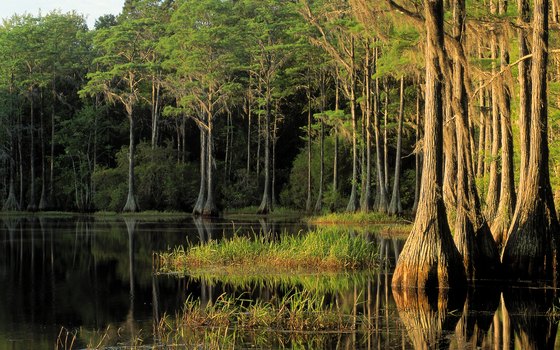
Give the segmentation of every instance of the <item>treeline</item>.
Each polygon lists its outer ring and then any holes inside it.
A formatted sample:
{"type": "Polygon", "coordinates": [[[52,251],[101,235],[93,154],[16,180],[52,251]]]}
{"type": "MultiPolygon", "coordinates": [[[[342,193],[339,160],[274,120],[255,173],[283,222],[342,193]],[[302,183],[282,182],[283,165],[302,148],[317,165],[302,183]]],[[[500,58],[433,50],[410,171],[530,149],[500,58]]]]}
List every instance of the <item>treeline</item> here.
{"type": "MultiPolygon", "coordinates": [[[[420,190],[425,90],[425,46],[424,4],[417,3],[402,5],[392,1],[230,0],[127,0],[120,16],[103,16],[90,31],[81,14],[52,12],[44,16],[16,15],[4,21],[0,29],[0,117],[4,126],[0,132],[2,172],[1,195],[5,210],[98,210],[137,211],[141,209],[191,210],[196,214],[214,216],[227,207],[258,206],[258,213],[269,213],[277,204],[318,212],[323,210],[378,211],[396,214],[417,209],[420,190]]],[[[463,200],[460,175],[466,161],[485,216],[504,232],[515,206],[515,169],[525,169],[526,157],[520,152],[520,164],[513,152],[513,135],[527,136],[527,127],[510,121],[525,119],[521,102],[514,92],[528,84],[528,59],[516,60],[527,55],[531,44],[527,14],[532,10],[526,3],[520,10],[504,0],[468,4],[461,30],[450,23],[445,24],[445,50],[457,57],[464,70],[468,134],[459,136],[455,122],[452,65],[447,63],[441,102],[445,117],[443,197],[451,215],[463,200]],[[463,50],[458,50],[457,42],[464,37],[463,50]]],[[[443,5],[450,17],[454,13],[452,1],[443,5]]],[[[558,12],[553,4],[550,18],[557,22],[558,12]]],[[[551,76],[550,93],[556,93],[555,79],[551,76]]],[[[549,124],[554,136],[556,124],[549,124]]]]}

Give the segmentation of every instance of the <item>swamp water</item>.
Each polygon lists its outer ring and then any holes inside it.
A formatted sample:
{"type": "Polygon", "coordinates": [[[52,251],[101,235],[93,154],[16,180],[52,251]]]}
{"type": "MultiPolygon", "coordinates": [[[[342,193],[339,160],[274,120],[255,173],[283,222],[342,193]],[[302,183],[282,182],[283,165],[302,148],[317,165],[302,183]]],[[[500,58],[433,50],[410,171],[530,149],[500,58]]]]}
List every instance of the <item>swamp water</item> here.
{"type": "Polygon", "coordinates": [[[378,349],[446,348],[459,349],[496,348],[543,349],[560,348],[556,318],[558,299],[551,290],[535,288],[480,288],[465,295],[420,295],[414,291],[394,292],[390,289],[391,269],[404,241],[371,232],[369,237],[378,247],[382,263],[378,270],[358,273],[258,276],[213,274],[190,276],[159,275],[153,272],[153,253],[189,243],[195,244],[236,234],[309,230],[307,225],[291,221],[279,222],[224,220],[213,223],[189,219],[160,221],[133,219],[67,218],[26,218],[4,217],[0,224],[0,350],[6,349],[161,348],[174,344],[182,348],[235,348],[378,349]],[[210,305],[218,305],[225,314],[232,300],[241,304],[277,305],[286,300],[294,319],[290,330],[279,330],[264,326],[242,328],[233,324],[195,327],[189,323],[172,332],[177,319],[185,321],[186,304],[206,311],[210,305]],[[312,331],[303,319],[312,323],[330,312],[338,319],[339,326],[334,328],[315,324],[312,331]],[[307,293],[298,302],[294,300],[303,293],[307,293]]]}

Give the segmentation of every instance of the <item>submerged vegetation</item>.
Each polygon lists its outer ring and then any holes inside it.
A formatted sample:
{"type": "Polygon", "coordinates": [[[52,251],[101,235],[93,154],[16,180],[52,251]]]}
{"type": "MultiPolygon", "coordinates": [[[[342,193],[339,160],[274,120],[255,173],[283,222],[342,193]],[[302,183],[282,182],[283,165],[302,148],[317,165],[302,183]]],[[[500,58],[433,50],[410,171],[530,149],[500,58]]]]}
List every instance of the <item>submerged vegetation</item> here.
{"type": "Polygon", "coordinates": [[[160,253],[157,258],[160,269],[164,272],[216,268],[228,270],[241,268],[248,270],[265,272],[299,270],[331,271],[375,267],[377,263],[377,245],[365,235],[326,229],[320,229],[305,233],[294,234],[283,233],[277,238],[267,235],[253,237],[236,235],[232,238],[219,241],[212,240],[202,245],[191,246],[186,248],[180,247],[170,252],[160,253]]]}

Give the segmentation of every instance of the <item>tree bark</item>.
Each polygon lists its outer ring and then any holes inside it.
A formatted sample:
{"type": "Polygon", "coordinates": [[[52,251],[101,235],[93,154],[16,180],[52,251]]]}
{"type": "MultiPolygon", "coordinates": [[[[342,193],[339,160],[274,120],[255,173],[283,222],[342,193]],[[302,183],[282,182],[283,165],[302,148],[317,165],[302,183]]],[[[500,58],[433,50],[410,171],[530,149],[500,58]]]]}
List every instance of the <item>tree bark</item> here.
{"type": "Polygon", "coordinates": [[[424,157],[419,205],[414,224],[400,255],[393,275],[392,284],[395,289],[403,288],[416,288],[423,289],[456,287],[461,289],[466,283],[465,272],[461,257],[453,241],[449,227],[442,197],[443,173],[442,165],[443,151],[443,139],[442,83],[443,79],[442,69],[440,65],[440,55],[444,54],[443,40],[444,36],[443,27],[443,0],[424,0],[426,36],[426,81],[424,157]]]}
{"type": "Polygon", "coordinates": [[[412,212],[415,216],[418,206],[419,196],[420,192],[421,174],[422,153],[419,147],[419,143],[421,138],[420,105],[421,91],[420,87],[417,88],[416,107],[416,131],[415,154],[415,188],[414,201],[412,209],[412,212]]]}
{"type": "Polygon", "coordinates": [[[199,192],[198,197],[193,209],[193,215],[196,216],[202,215],[202,214],[206,200],[206,162],[207,158],[206,153],[207,149],[206,142],[206,130],[203,126],[199,126],[200,132],[200,181],[199,192]]]}
{"type": "Polygon", "coordinates": [[[362,175],[364,179],[363,190],[363,198],[361,201],[361,211],[368,213],[371,209],[371,130],[372,101],[371,90],[371,75],[376,69],[376,59],[375,52],[370,60],[370,50],[369,41],[367,41],[365,51],[366,51],[365,60],[365,71],[364,73],[365,77],[364,81],[365,89],[365,128],[365,171],[362,170],[362,175]]]}
{"type": "MultiPolygon", "coordinates": [[[[490,168],[486,198],[486,204],[485,215],[489,224],[492,224],[495,219],[498,209],[500,194],[500,188],[501,176],[499,160],[500,153],[501,139],[500,113],[499,106],[499,92],[501,88],[500,82],[494,81],[491,88],[492,100],[492,146],[491,153],[490,168]]],[[[491,33],[491,56],[494,62],[498,58],[498,53],[496,33],[491,33]]],[[[492,75],[496,74],[497,70],[493,62],[492,71],[492,75]]]]}
{"type": "Polygon", "coordinates": [[[35,144],[34,136],[35,132],[34,114],[34,96],[33,98],[34,89],[32,88],[30,92],[30,189],[29,187],[30,195],[29,202],[27,207],[27,211],[36,211],[37,209],[35,189],[35,144]]]}
{"type": "Polygon", "coordinates": [[[133,116],[133,106],[130,105],[126,106],[129,122],[129,150],[128,157],[129,161],[128,182],[128,193],[126,202],[122,212],[138,212],[140,209],[136,199],[135,190],[135,176],[134,172],[135,168],[135,140],[134,142],[135,135],[134,130],[135,124],[135,120],[133,116]]]}
{"type": "MultiPolygon", "coordinates": [[[[501,130],[501,157],[502,161],[501,184],[499,203],[495,219],[491,227],[491,231],[496,242],[500,247],[506,240],[508,231],[515,208],[516,197],[514,179],[513,152],[513,145],[511,125],[511,95],[509,89],[503,81],[500,85],[499,99],[501,130]]],[[[507,43],[503,42],[507,39],[502,36],[500,45],[501,59],[501,70],[505,70],[509,64],[509,54],[506,47],[507,43]]]]}
{"type": "Polygon", "coordinates": [[[443,142],[444,146],[444,154],[445,160],[444,171],[443,196],[450,222],[453,219],[456,211],[457,201],[457,145],[455,125],[453,121],[452,92],[452,84],[448,80],[444,87],[445,101],[443,102],[444,110],[444,118],[445,122],[444,127],[444,138],[443,142]]]}
{"type": "Polygon", "coordinates": [[[321,212],[322,208],[323,195],[324,177],[324,155],[325,157],[324,150],[324,114],[326,106],[325,79],[324,72],[321,72],[320,91],[320,97],[321,101],[320,110],[320,163],[319,188],[317,198],[314,209],[314,212],[317,213],[321,212]]]}
{"type": "Polygon", "coordinates": [[[548,0],[534,0],[533,41],[531,75],[531,117],[528,167],[523,188],[519,193],[518,201],[502,257],[502,261],[508,277],[514,279],[549,280],[556,286],[558,257],[558,235],[560,228],[555,208],[549,175],[548,125],[547,96],[548,28],[548,16],[549,4],[548,0]]]}
{"type": "Polygon", "coordinates": [[[396,150],[395,167],[394,179],[392,196],[388,211],[392,215],[396,215],[402,213],[402,207],[400,197],[400,187],[401,165],[402,141],[402,134],[404,114],[404,76],[402,76],[400,80],[400,97],[398,121],[397,142],[396,150]]]}
{"type": "MultiPolygon", "coordinates": [[[[525,181],[528,164],[529,149],[530,143],[531,103],[531,82],[528,78],[530,71],[531,60],[527,59],[519,61],[518,68],[519,72],[518,76],[519,86],[519,118],[520,148],[521,146],[520,155],[519,190],[525,181]]],[[[518,0],[518,23],[519,27],[518,32],[519,52],[519,56],[523,57],[529,54],[529,43],[525,27],[529,27],[530,15],[529,0],[518,0]]]]}
{"type": "MultiPolygon", "coordinates": [[[[468,108],[468,102],[465,84],[465,70],[459,59],[461,53],[456,50],[453,65],[452,100],[448,102],[453,106],[454,128],[456,133],[457,171],[457,197],[454,236],[455,243],[463,259],[466,275],[469,280],[496,278],[500,264],[498,250],[493,239],[488,225],[481,212],[480,203],[475,181],[474,166],[472,162],[468,108]]],[[[456,40],[462,44],[465,36],[465,25],[466,9],[465,0],[456,0],[453,4],[453,34],[456,40]]]]}
{"type": "MultiPolygon", "coordinates": [[[[386,213],[388,205],[387,192],[385,185],[385,177],[383,169],[382,143],[380,127],[380,106],[379,95],[380,91],[379,86],[379,79],[376,77],[375,86],[375,96],[373,112],[374,120],[374,130],[376,153],[377,184],[378,188],[378,203],[377,210],[382,213],[386,213]]],[[[377,48],[376,50],[376,58],[377,56],[377,48]]]]}
{"type": "Polygon", "coordinates": [[[350,197],[346,209],[347,212],[355,212],[359,206],[359,200],[357,196],[358,166],[357,161],[358,161],[357,146],[357,128],[356,105],[355,91],[356,87],[356,77],[355,58],[354,39],[352,36],[351,41],[351,64],[349,98],[352,128],[352,181],[350,197]]]}
{"type": "Polygon", "coordinates": [[[312,152],[311,148],[312,146],[312,133],[311,110],[312,106],[311,101],[311,95],[310,86],[311,84],[308,80],[307,100],[308,98],[307,125],[307,189],[306,212],[311,212],[312,190],[312,168],[311,170],[312,152]]]}
{"type": "Polygon", "coordinates": [[[272,206],[270,172],[270,102],[268,99],[268,91],[267,93],[267,103],[265,117],[265,141],[264,146],[265,150],[264,165],[264,171],[265,175],[263,193],[261,203],[256,213],[266,215],[272,211],[272,206]]]}
{"type": "MultiPolygon", "coordinates": [[[[207,191],[205,204],[202,212],[202,216],[209,217],[214,217],[220,215],[215,201],[214,168],[215,168],[214,153],[213,137],[214,129],[213,131],[214,125],[212,112],[209,112],[207,118],[207,140],[206,147],[207,145],[206,157],[207,155],[206,170],[207,174],[206,177],[207,185],[206,189],[207,191]]],[[[212,102],[208,105],[211,106],[212,102]]]]}

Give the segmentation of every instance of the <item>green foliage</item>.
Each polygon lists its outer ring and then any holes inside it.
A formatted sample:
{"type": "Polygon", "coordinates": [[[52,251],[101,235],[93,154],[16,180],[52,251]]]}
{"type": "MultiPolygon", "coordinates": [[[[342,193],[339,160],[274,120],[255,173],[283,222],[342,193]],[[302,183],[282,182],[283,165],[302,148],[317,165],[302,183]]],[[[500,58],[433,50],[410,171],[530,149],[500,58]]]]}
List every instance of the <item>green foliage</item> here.
{"type": "MultiPolygon", "coordinates": [[[[152,150],[148,144],[142,142],[137,149],[137,164],[136,168],[137,184],[137,195],[142,205],[143,210],[157,209],[162,210],[189,210],[192,206],[198,190],[196,179],[198,179],[198,168],[192,164],[182,164],[177,161],[175,151],[169,147],[152,150]]],[[[100,210],[120,211],[126,200],[127,192],[127,185],[126,180],[128,171],[127,164],[127,149],[123,148],[117,155],[117,168],[100,168],[94,173],[93,178],[96,188],[94,200],[96,208],[100,210]]]]}

